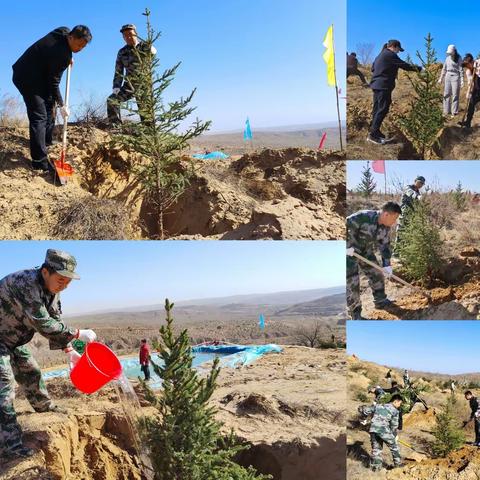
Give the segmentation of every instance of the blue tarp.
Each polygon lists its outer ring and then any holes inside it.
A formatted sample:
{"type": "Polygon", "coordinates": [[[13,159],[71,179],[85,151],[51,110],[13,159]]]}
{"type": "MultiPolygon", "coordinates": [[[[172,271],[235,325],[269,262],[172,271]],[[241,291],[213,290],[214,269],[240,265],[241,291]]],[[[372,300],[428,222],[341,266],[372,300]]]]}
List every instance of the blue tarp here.
{"type": "Polygon", "coordinates": [[[196,154],[192,155],[193,158],[200,159],[225,159],[229,158],[229,155],[219,151],[215,151],[207,154],[196,154]]]}
{"type": "MultiPolygon", "coordinates": [[[[265,345],[204,345],[192,347],[195,357],[193,363],[194,367],[201,369],[204,364],[212,360],[217,356],[221,358],[221,366],[234,368],[244,364],[250,364],[266,353],[279,353],[283,350],[280,346],[273,344],[265,345]]],[[[138,361],[138,357],[136,356],[126,357],[120,359],[125,373],[127,377],[136,379],[139,375],[143,377],[140,371],[140,367],[138,361]]],[[[69,372],[67,367],[43,372],[42,373],[44,380],[48,380],[59,377],[67,377],[69,372]]],[[[151,368],[152,374],[152,381],[150,384],[153,388],[160,387],[159,380],[151,368]]],[[[158,364],[161,361],[155,352],[152,356],[153,361],[158,364]]]]}

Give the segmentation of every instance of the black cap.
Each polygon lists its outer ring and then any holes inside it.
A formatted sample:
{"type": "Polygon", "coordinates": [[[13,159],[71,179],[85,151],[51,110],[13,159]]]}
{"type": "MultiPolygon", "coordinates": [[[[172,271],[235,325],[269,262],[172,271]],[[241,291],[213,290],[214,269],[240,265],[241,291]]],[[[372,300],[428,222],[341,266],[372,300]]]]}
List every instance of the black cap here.
{"type": "Polygon", "coordinates": [[[417,176],[415,180],[416,181],[421,181],[424,185],[426,182],[425,177],[421,176],[417,176]]]}
{"type": "Polygon", "coordinates": [[[395,47],[399,48],[402,53],[404,50],[401,45],[401,44],[399,40],[392,39],[390,40],[389,40],[387,44],[387,48],[390,47],[395,47]]]}

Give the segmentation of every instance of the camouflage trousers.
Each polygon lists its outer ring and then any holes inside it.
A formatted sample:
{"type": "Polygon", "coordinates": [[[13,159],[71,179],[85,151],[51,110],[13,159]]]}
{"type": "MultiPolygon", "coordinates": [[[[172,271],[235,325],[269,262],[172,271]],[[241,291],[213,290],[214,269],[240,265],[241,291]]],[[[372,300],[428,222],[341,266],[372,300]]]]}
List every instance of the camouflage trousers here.
{"type": "Polygon", "coordinates": [[[388,446],[391,452],[393,460],[395,466],[400,466],[402,463],[400,452],[396,441],[394,435],[391,433],[375,433],[371,432],[370,437],[372,450],[370,467],[373,469],[377,469],[382,468],[383,464],[382,454],[384,443],[388,446]]]}
{"type": "Polygon", "coordinates": [[[15,389],[15,379],[22,388],[29,402],[36,411],[42,411],[48,409],[52,403],[50,399],[37,362],[32,356],[27,346],[21,346],[11,350],[0,344],[0,450],[9,451],[14,450],[22,445],[22,431],[17,419],[14,407],[15,389]]]}
{"type": "MultiPolygon", "coordinates": [[[[107,113],[108,119],[111,124],[118,124],[122,122],[121,117],[121,104],[135,97],[135,93],[133,90],[122,87],[118,94],[112,94],[108,97],[107,102],[107,113]]],[[[141,105],[138,104],[138,100],[139,99],[135,98],[138,108],[141,109],[141,105]]],[[[146,120],[141,116],[140,115],[142,123],[146,120]]]]}
{"type": "MultiPolygon", "coordinates": [[[[368,278],[369,285],[372,291],[375,303],[381,302],[387,298],[385,291],[385,283],[383,274],[372,267],[353,258],[347,257],[346,275],[347,289],[347,305],[349,313],[352,318],[357,314],[361,314],[360,281],[360,268],[368,278]]],[[[377,263],[377,259],[373,253],[371,253],[363,256],[373,262],[377,263]]]]}

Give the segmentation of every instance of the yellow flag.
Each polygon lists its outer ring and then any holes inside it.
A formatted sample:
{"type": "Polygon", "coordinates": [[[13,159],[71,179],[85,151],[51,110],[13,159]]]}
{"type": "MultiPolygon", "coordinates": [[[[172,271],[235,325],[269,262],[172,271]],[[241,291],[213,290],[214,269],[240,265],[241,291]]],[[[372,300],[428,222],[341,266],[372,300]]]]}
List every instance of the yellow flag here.
{"type": "Polygon", "coordinates": [[[327,79],[328,85],[332,86],[336,86],[335,61],[334,49],[333,34],[333,25],[331,25],[328,30],[324,39],[323,45],[326,49],[323,55],[323,59],[324,59],[327,65],[327,79]]]}

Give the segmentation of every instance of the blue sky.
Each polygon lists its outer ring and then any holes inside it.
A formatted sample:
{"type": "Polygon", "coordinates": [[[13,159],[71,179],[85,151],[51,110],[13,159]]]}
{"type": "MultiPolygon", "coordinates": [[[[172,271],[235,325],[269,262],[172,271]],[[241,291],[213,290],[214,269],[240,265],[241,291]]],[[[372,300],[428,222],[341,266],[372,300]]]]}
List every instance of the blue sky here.
{"type": "MultiPolygon", "coordinates": [[[[475,192],[480,192],[480,162],[476,161],[390,161],[386,162],[387,182],[387,190],[393,188],[390,184],[391,179],[398,178],[402,179],[406,183],[411,184],[417,175],[421,175],[425,177],[428,184],[443,189],[449,190],[455,188],[459,181],[461,181],[463,188],[475,192]]],[[[367,161],[349,161],[347,164],[347,189],[354,189],[360,182],[362,175],[362,171],[367,164],[367,161]]],[[[374,178],[377,183],[377,190],[384,191],[384,175],[376,173],[372,171],[374,178]]]]}
{"type": "Polygon", "coordinates": [[[401,0],[397,2],[383,2],[376,0],[348,0],[348,51],[356,51],[358,43],[374,43],[376,54],[389,39],[400,39],[405,52],[400,56],[405,59],[408,52],[413,58],[417,50],[424,51],[424,38],[430,32],[434,40],[434,45],[439,60],[443,61],[448,44],[455,44],[462,55],[468,52],[476,56],[480,49],[476,37],[469,28],[464,28],[464,20],[470,18],[475,8],[471,1],[459,0],[454,2],[445,0],[401,0]]]}
{"type": "Polygon", "coordinates": [[[1,241],[0,246],[0,279],[11,272],[42,265],[47,248],[58,248],[69,252],[76,257],[81,280],[72,282],[68,289],[62,293],[64,313],[69,314],[102,309],[163,303],[165,296],[174,301],[241,294],[262,293],[320,288],[345,285],[345,243],[338,241],[225,242],[204,242],[200,241],[174,242],[118,242],[100,241],[42,242],[1,241]]]}
{"type": "Polygon", "coordinates": [[[406,322],[351,321],[347,323],[348,353],[357,355],[360,359],[388,366],[435,373],[455,374],[480,372],[480,363],[475,359],[478,352],[478,339],[480,335],[480,322],[460,321],[422,321],[406,322]]]}
{"type": "MultiPolygon", "coordinates": [[[[175,100],[190,93],[194,86],[198,89],[194,100],[199,118],[213,121],[212,131],[242,129],[248,114],[252,128],[331,121],[336,119],[335,89],[327,86],[322,42],[330,23],[335,25],[339,80],[345,77],[346,14],[344,2],[321,2],[310,0],[260,0],[250,3],[237,0],[151,0],[147,3],[128,0],[112,0],[72,2],[53,0],[42,2],[28,1],[6,2],[2,6],[2,35],[0,39],[0,94],[17,92],[11,82],[11,66],[28,46],[56,27],[65,25],[70,28],[79,23],[87,24],[93,32],[93,42],[83,51],[76,55],[72,84],[72,106],[91,96],[100,101],[111,93],[114,64],[117,52],[124,44],[119,29],[122,24],[135,22],[141,35],[145,30],[142,14],[146,5],[151,9],[154,29],[162,31],[162,36],[156,45],[162,69],[173,66],[179,59],[183,62],[175,80],[165,95],[165,100],[175,100]]],[[[339,87],[346,85],[343,79],[339,87]]],[[[342,99],[342,111],[346,108],[342,99]]]]}

